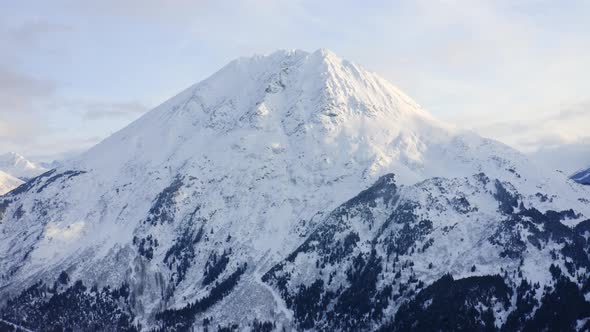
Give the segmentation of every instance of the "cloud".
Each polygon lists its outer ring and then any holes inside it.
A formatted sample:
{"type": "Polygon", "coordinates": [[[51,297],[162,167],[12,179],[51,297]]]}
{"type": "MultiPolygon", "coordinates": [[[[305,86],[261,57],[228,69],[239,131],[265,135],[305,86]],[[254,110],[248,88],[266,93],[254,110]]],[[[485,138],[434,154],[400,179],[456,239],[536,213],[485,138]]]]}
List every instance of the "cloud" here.
{"type": "Polygon", "coordinates": [[[94,101],[82,99],[70,100],[58,94],[58,85],[54,82],[35,78],[0,65],[0,151],[16,151],[26,154],[37,154],[50,152],[54,154],[72,150],[79,150],[87,148],[98,142],[103,138],[90,131],[86,133],[76,132],[75,128],[82,122],[88,124],[98,121],[121,121],[125,123],[134,119],[148,110],[147,106],[135,101],[94,101]],[[88,137],[83,135],[94,135],[88,137]]]}
{"type": "Polygon", "coordinates": [[[0,149],[5,145],[28,144],[32,144],[36,137],[44,133],[45,129],[41,122],[39,114],[40,110],[38,106],[48,102],[54,97],[56,86],[51,82],[35,78],[8,68],[0,64],[0,149]]]}
{"type": "Polygon", "coordinates": [[[81,103],[80,108],[84,110],[83,118],[86,120],[93,120],[109,118],[116,118],[120,117],[125,118],[134,118],[148,111],[148,107],[138,102],[98,102],[92,103],[84,102],[86,103],[81,103]]]}
{"type": "Polygon", "coordinates": [[[70,33],[74,31],[74,27],[64,24],[51,22],[37,18],[24,19],[15,23],[13,18],[0,15],[0,55],[0,65],[11,68],[15,68],[23,64],[23,58],[27,56],[34,56],[40,53],[51,54],[62,56],[65,49],[65,44],[68,39],[70,33]]]}
{"type": "Polygon", "coordinates": [[[68,25],[36,19],[37,20],[30,20],[13,27],[4,26],[4,28],[0,29],[0,33],[7,41],[11,43],[13,47],[17,45],[23,48],[29,49],[37,47],[43,42],[44,37],[50,34],[73,31],[73,27],[68,25]]]}
{"type": "Polygon", "coordinates": [[[0,66],[0,98],[2,105],[0,112],[4,113],[11,112],[11,113],[31,110],[36,100],[42,98],[50,98],[55,92],[56,88],[54,82],[39,79],[29,76],[24,73],[15,71],[4,66],[0,66]]]}
{"type": "Polygon", "coordinates": [[[23,57],[31,56],[63,55],[69,51],[60,44],[46,42],[55,40],[50,36],[58,36],[67,39],[68,34],[75,30],[72,26],[35,19],[31,19],[9,25],[9,20],[1,21],[0,26],[0,90],[0,151],[15,151],[26,154],[61,154],[66,151],[85,149],[104,138],[91,131],[81,134],[75,130],[81,122],[88,123],[118,119],[127,122],[146,111],[147,107],[136,101],[112,101],[107,98],[98,102],[85,97],[64,96],[62,92],[63,82],[46,78],[23,66],[23,57]]]}
{"type": "Polygon", "coordinates": [[[0,70],[0,151],[15,150],[19,151],[35,145],[39,138],[47,134],[48,129],[41,119],[46,111],[46,105],[53,102],[57,91],[57,85],[54,81],[37,77],[21,68],[23,54],[33,54],[38,51],[44,37],[51,32],[54,26],[43,21],[30,21],[11,26],[6,23],[10,20],[3,20],[0,24],[0,70]]]}
{"type": "Polygon", "coordinates": [[[558,169],[564,172],[565,174],[570,175],[579,170],[588,168],[590,165],[590,137],[589,137],[578,140],[578,142],[561,144],[553,146],[546,146],[534,151],[529,154],[530,158],[538,162],[539,165],[543,165],[553,169],[558,169]]]}
{"type": "Polygon", "coordinates": [[[499,121],[489,124],[480,126],[475,128],[476,131],[481,133],[485,136],[500,138],[501,141],[520,149],[525,152],[530,152],[544,148],[556,148],[562,145],[569,145],[590,141],[590,132],[587,127],[590,122],[590,99],[573,104],[567,105],[562,105],[562,109],[537,115],[533,114],[529,117],[525,112],[524,116],[516,120],[504,121],[499,121]]]}
{"type": "Polygon", "coordinates": [[[590,116],[590,100],[582,102],[577,104],[565,106],[565,109],[560,110],[559,115],[554,117],[555,119],[560,120],[574,119],[576,120],[580,118],[584,118],[590,116]]]}

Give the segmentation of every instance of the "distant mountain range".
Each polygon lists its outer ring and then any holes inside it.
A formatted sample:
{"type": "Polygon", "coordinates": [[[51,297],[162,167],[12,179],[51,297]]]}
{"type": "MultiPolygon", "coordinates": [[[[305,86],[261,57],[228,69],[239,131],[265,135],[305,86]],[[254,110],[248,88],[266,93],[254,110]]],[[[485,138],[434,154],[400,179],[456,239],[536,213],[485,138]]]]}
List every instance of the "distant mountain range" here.
{"type": "Polygon", "coordinates": [[[0,155],[0,195],[1,195],[15,188],[24,182],[47,171],[48,169],[40,164],[28,160],[22,156],[13,152],[0,155]]]}
{"type": "Polygon", "coordinates": [[[4,154],[0,155],[0,170],[13,176],[25,181],[41,174],[47,171],[48,169],[37,163],[33,162],[18,154],[13,152],[11,152],[4,154]]]}

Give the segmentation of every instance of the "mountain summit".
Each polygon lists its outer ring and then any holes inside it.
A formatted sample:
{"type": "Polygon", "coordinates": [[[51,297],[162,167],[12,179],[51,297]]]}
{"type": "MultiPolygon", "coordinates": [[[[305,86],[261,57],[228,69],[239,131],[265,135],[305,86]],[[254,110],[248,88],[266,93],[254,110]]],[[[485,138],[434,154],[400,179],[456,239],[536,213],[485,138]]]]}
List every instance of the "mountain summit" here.
{"type": "Polygon", "coordinates": [[[161,161],[182,163],[212,148],[211,143],[219,148],[231,146],[230,154],[240,155],[239,149],[259,154],[263,151],[270,151],[277,155],[272,159],[289,159],[289,164],[293,163],[325,172],[322,177],[328,180],[342,175],[341,167],[362,169],[369,184],[382,169],[396,170],[403,182],[412,183],[428,177],[448,175],[454,172],[463,175],[464,168],[445,167],[441,163],[448,162],[455,166],[467,167],[470,172],[487,165],[475,165],[482,160],[460,160],[465,153],[481,151],[483,155],[510,156],[509,160],[496,160],[507,164],[524,163],[524,157],[511,149],[491,140],[486,140],[469,133],[463,133],[435,119],[407,96],[385,80],[348,61],[340,59],[330,51],[322,49],[312,53],[300,51],[279,51],[267,56],[257,56],[235,60],[207,79],[189,88],[158,107],[128,127],[101,143],[80,158],[81,167],[98,167],[101,163],[106,168],[120,168],[118,164],[102,156],[116,154],[120,161],[124,159],[131,163],[154,164],[161,161]],[[454,144],[458,150],[446,148],[454,144]]]}
{"type": "MultiPolygon", "coordinates": [[[[403,307],[409,301],[444,301],[435,290],[448,286],[485,307],[497,310],[486,315],[481,329],[505,325],[515,308],[509,298],[524,279],[545,286],[554,284],[549,268],[555,263],[569,273],[564,288],[589,270],[584,236],[590,212],[585,186],[570,186],[561,174],[545,174],[518,152],[502,144],[452,127],[435,119],[411,99],[382,78],[323,49],[312,53],[282,50],[269,55],[237,59],[207,79],[192,86],[76,158],[32,180],[0,199],[0,285],[0,298],[10,299],[1,312],[6,321],[26,320],[29,328],[91,330],[90,324],[101,324],[102,329],[186,330],[210,325],[255,330],[284,327],[305,330],[368,330],[389,326],[401,311],[400,325],[424,306],[403,307]],[[47,326],[46,300],[63,304],[55,324],[47,326]],[[96,312],[101,322],[86,319],[96,312]],[[560,252],[565,242],[573,247],[560,252]]],[[[519,315],[514,324],[524,324],[519,315]]]]}
{"type": "Polygon", "coordinates": [[[38,164],[28,160],[23,156],[13,152],[8,152],[0,156],[0,170],[22,180],[27,180],[41,174],[48,170],[38,164]]]}

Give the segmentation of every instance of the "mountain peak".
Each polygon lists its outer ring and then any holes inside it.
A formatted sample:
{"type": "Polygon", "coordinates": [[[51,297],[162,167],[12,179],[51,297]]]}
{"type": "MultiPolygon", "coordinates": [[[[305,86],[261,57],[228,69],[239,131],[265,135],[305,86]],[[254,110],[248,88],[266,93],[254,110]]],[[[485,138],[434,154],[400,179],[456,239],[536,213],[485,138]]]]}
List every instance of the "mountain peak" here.
{"type": "Polygon", "coordinates": [[[332,50],[320,49],[312,53],[298,50],[280,50],[268,55],[258,55],[248,58],[240,58],[232,62],[210,77],[188,89],[167,105],[182,103],[203,116],[205,126],[226,130],[248,126],[259,126],[258,122],[271,112],[289,122],[295,117],[308,122],[326,122],[323,117],[338,117],[342,120],[347,115],[362,115],[375,117],[379,113],[386,117],[393,117],[399,125],[401,118],[418,116],[433,119],[418,104],[384,79],[351,62],[340,59],[332,50]],[[284,105],[289,105],[289,110],[285,109],[284,105]]]}
{"type": "Polygon", "coordinates": [[[313,57],[317,57],[322,59],[327,62],[341,62],[342,58],[340,57],[334,52],[329,49],[325,48],[321,48],[317,50],[310,54],[313,57]]]}
{"type": "Polygon", "coordinates": [[[279,49],[269,53],[265,54],[257,54],[250,56],[243,56],[238,58],[230,63],[231,64],[234,62],[246,62],[254,60],[263,61],[270,59],[277,61],[283,60],[287,58],[298,59],[308,57],[313,58],[330,60],[337,61],[341,61],[341,57],[340,57],[334,52],[329,49],[325,48],[320,48],[312,52],[300,49],[279,49]]]}
{"type": "Polygon", "coordinates": [[[324,57],[328,58],[330,57],[335,58],[339,58],[336,54],[336,53],[327,48],[320,48],[315,51],[312,53],[321,55],[324,57]]]}
{"type": "Polygon", "coordinates": [[[1,155],[0,156],[0,160],[8,162],[18,163],[17,162],[25,160],[25,158],[21,155],[15,152],[8,152],[1,155]]]}
{"type": "Polygon", "coordinates": [[[0,155],[0,170],[11,175],[12,176],[24,180],[26,180],[41,174],[47,170],[41,166],[28,160],[21,155],[15,152],[9,152],[4,154],[0,155]]]}
{"type": "MultiPolygon", "coordinates": [[[[434,119],[409,97],[384,79],[347,60],[343,60],[325,48],[311,53],[298,50],[280,50],[270,54],[239,58],[231,62],[208,78],[192,86],[164,103],[92,150],[89,155],[96,155],[92,159],[102,164],[102,155],[108,150],[138,150],[126,144],[137,144],[143,152],[138,152],[137,158],[149,163],[171,156],[154,156],[154,145],[163,153],[177,153],[181,146],[196,140],[203,140],[208,133],[222,137],[231,147],[244,146],[247,137],[297,150],[302,146],[329,146],[330,159],[341,159],[343,150],[357,155],[362,165],[371,168],[367,164],[382,164],[369,172],[374,172],[392,162],[392,158],[382,153],[400,144],[408,160],[419,160],[421,145],[415,137],[432,137],[448,131],[448,127],[434,119]],[[374,160],[368,157],[376,154],[381,156],[374,160]]],[[[121,151],[122,158],[128,157],[121,151]]]]}

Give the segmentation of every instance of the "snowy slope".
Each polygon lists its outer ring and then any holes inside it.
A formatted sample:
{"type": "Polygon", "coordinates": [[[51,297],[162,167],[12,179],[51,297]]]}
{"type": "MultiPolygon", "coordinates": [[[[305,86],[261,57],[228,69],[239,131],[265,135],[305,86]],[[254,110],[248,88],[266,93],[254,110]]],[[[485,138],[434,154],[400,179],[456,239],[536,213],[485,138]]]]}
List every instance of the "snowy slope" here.
{"type": "MultiPolygon", "coordinates": [[[[130,300],[123,305],[136,322],[146,326],[161,326],[169,321],[157,314],[208,298],[215,299],[192,306],[200,320],[208,316],[225,325],[255,318],[294,325],[292,312],[274,284],[260,278],[295,250],[323,223],[333,210],[387,173],[395,173],[397,184],[409,186],[434,177],[463,178],[484,172],[487,177],[509,182],[525,201],[534,201],[539,211],[574,209],[580,216],[567,222],[573,227],[590,214],[587,188],[570,184],[564,174],[545,173],[520,153],[500,143],[455,128],[433,118],[406,95],[380,77],[323,49],[312,53],[300,51],[280,51],[270,55],[236,59],[209,78],[185,90],[82,155],[37,178],[4,198],[0,204],[0,272],[0,293],[14,295],[42,279],[51,285],[64,270],[71,280],[81,280],[87,285],[130,286],[130,300]]],[[[441,250],[453,250],[453,241],[440,241],[441,250]]],[[[122,303],[109,297],[104,303],[122,303]]],[[[485,213],[493,214],[496,207],[488,207],[485,213]]],[[[478,230],[485,225],[475,223],[478,230]]]]}
{"type": "Polygon", "coordinates": [[[40,165],[36,163],[32,162],[28,160],[24,157],[18,154],[13,152],[9,152],[0,156],[0,170],[13,176],[25,181],[29,179],[44,173],[47,169],[40,165]]]}
{"type": "Polygon", "coordinates": [[[0,195],[2,195],[15,188],[21,184],[23,183],[23,181],[12,176],[4,172],[0,171],[0,195]]]}
{"type": "MultiPolygon", "coordinates": [[[[510,183],[487,177],[484,173],[468,177],[451,179],[434,178],[409,186],[397,186],[394,175],[385,175],[369,188],[332,211],[303,244],[267,273],[262,279],[277,288],[293,310],[299,328],[326,330],[368,330],[372,325],[391,324],[386,330],[409,330],[400,327],[404,322],[395,313],[404,308],[404,304],[426,286],[434,284],[448,273],[456,279],[480,277],[479,286],[491,276],[502,275],[500,284],[514,291],[522,281],[551,287],[557,280],[552,276],[551,267],[556,264],[573,282],[590,285],[586,278],[578,278],[579,273],[586,274],[589,267],[586,238],[590,220],[572,211],[550,210],[543,212],[537,211],[547,193],[532,197],[524,197],[510,183]],[[315,305],[324,307],[320,311],[307,304],[313,296],[319,299],[315,305]],[[571,223],[579,226],[570,229],[571,223]]],[[[492,324],[498,327],[519,321],[526,322],[526,317],[538,309],[538,303],[522,314],[510,302],[514,294],[504,293],[507,303],[500,303],[498,294],[485,300],[485,292],[477,294],[482,306],[493,307],[492,324]]],[[[438,330],[445,327],[427,325],[437,319],[440,312],[433,311],[425,321],[413,321],[438,330]]],[[[457,309],[451,315],[478,321],[472,312],[464,314],[457,309]]],[[[443,305],[451,308],[451,302],[443,305]]],[[[543,298],[538,291],[537,299],[543,298]]],[[[479,330],[473,326],[468,330],[479,330]]]]}

